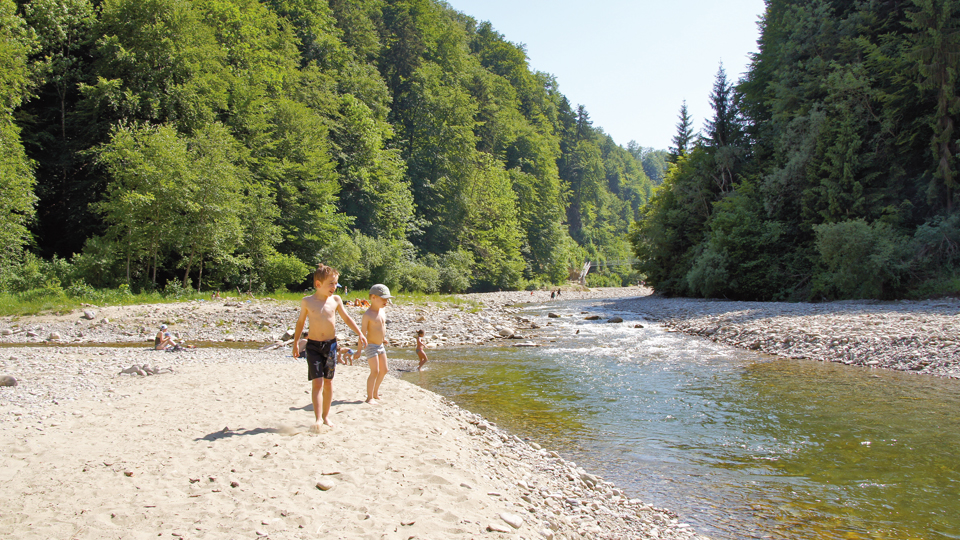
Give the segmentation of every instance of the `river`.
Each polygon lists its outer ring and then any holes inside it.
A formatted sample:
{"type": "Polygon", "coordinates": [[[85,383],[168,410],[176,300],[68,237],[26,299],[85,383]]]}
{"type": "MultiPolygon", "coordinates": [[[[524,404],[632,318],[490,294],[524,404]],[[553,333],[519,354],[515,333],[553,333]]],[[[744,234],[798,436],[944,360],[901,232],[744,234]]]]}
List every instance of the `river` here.
{"type": "MultiPolygon", "coordinates": [[[[541,326],[537,348],[491,347],[438,349],[429,351],[432,360],[424,372],[403,373],[403,378],[447,397],[453,401],[619,485],[629,496],[675,511],[700,532],[715,539],[960,539],[960,381],[799,360],[788,360],[735,349],[671,331],[629,313],[603,311],[596,301],[564,301],[526,307],[524,315],[541,326]],[[603,315],[601,321],[586,321],[584,312],[603,315]],[[623,323],[605,323],[613,314],[624,318],[623,323]],[[565,317],[548,318],[550,310],[565,317]]],[[[411,351],[395,350],[394,357],[415,358],[411,351]]]]}

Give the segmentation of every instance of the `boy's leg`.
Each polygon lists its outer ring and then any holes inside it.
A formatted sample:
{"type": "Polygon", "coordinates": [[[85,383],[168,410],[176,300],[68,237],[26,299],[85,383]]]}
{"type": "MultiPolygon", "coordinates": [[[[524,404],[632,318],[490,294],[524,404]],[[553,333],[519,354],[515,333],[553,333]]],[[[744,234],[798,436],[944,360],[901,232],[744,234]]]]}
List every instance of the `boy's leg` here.
{"type": "Polygon", "coordinates": [[[332,402],[332,379],[320,379],[323,381],[322,386],[322,413],[321,417],[324,424],[332,427],[333,425],[329,419],[329,414],[332,402]]]}
{"type": "Polygon", "coordinates": [[[376,361],[378,366],[378,372],[373,390],[373,394],[372,395],[374,399],[380,399],[379,394],[379,388],[383,379],[384,379],[387,372],[387,358],[386,353],[379,353],[376,358],[371,358],[371,361],[376,361]]]}
{"type": "Polygon", "coordinates": [[[370,373],[367,380],[367,397],[366,402],[373,404],[375,403],[375,386],[378,378],[379,366],[378,356],[372,356],[367,359],[370,369],[370,373]]]}
{"type": "Polygon", "coordinates": [[[311,427],[311,431],[315,432],[319,432],[319,428],[321,421],[321,410],[320,393],[323,385],[324,378],[318,377],[311,380],[312,387],[311,392],[311,399],[315,414],[315,424],[311,427]]]}

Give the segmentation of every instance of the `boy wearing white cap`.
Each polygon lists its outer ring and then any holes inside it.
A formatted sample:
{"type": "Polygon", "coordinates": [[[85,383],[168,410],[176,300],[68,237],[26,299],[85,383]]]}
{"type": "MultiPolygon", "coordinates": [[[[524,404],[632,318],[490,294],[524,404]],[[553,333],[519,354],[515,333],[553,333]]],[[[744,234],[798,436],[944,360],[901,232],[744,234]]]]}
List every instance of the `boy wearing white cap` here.
{"type": "Polygon", "coordinates": [[[361,325],[362,333],[366,338],[367,344],[363,351],[362,358],[367,359],[370,367],[370,374],[367,381],[367,395],[366,404],[377,404],[379,397],[379,387],[387,372],[387,357],[384,344],[389,342],[386,336],[386,323],[384,311],[387,304],[392,297],[387,286],[382,284],[376,284],[369,290],[369,299],[370,307],[362,317],[361,325]]]}

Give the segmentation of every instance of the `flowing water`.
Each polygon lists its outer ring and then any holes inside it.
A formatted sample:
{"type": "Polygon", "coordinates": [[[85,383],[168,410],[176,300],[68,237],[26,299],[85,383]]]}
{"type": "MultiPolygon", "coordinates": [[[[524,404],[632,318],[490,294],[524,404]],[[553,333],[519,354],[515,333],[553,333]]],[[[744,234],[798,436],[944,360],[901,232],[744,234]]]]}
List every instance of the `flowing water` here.
{"type": "MultiPolygon", "coordinates": [[[[528,308],[525,315],[545,328],[536,340],[545,345],[538,348],[467,348],[431,350],[429,370],[404,374],[404,378],[443,395],[523,437],[527,437],[621,486],[629,495],[678,512],[683,520],[714,539],[765,538],[788,539],[960,539],[960,381],[796,360],[787,360],[734,349],[669,331],[634,314],[604,312],[593,302],[566,301],[528,308]],[[621,324],[582,320],[586,311],[624,317],[621,324]],[[548,320],[547,310],[571,316],[548,320]]],[[[391,351],[394,357],[413,356],[409,351],[391,351]]]]}

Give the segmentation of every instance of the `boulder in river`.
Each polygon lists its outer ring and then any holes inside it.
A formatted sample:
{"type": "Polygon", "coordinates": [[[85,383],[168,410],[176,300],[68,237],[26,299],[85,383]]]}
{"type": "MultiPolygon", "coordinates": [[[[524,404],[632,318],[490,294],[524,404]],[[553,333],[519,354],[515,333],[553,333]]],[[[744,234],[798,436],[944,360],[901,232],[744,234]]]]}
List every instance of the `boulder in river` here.
{"type": "Polygon", "coordinates": [[[598,315],[590,315],[586,317],[585,316],[584,320],[594,321],[595,320],[599,320],[602,318],[598,315]]]}
{"type": "Polygon", "coordinates": [[[618,316],[614,316],[607,320],[607,323],[622,323],[623,319],[622,318],[618,316]]]}

